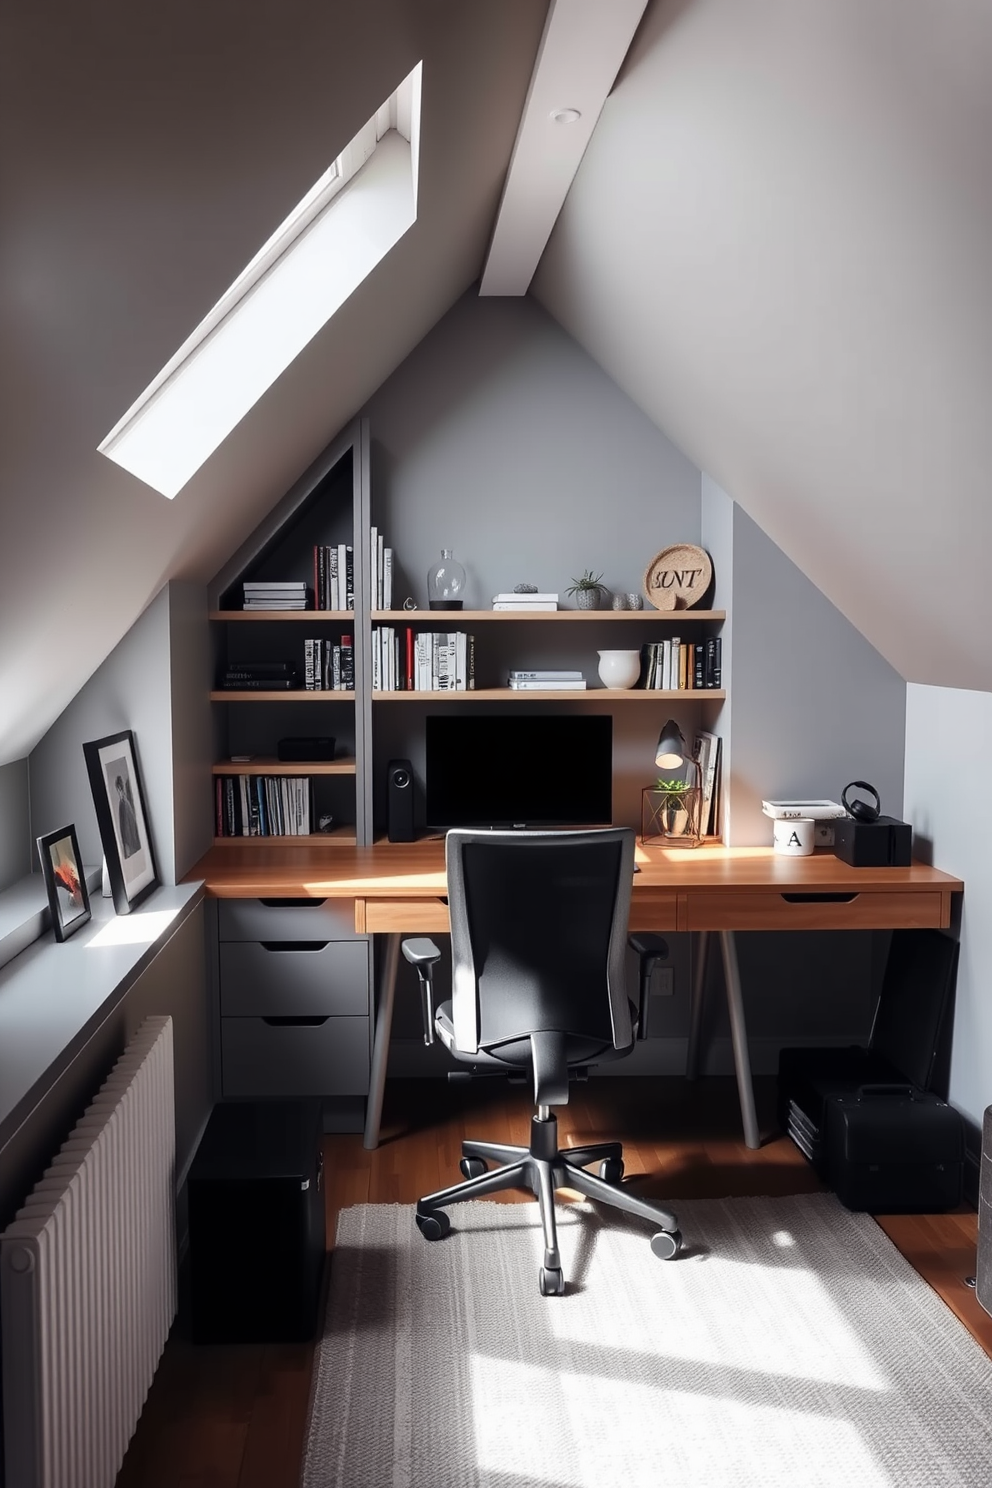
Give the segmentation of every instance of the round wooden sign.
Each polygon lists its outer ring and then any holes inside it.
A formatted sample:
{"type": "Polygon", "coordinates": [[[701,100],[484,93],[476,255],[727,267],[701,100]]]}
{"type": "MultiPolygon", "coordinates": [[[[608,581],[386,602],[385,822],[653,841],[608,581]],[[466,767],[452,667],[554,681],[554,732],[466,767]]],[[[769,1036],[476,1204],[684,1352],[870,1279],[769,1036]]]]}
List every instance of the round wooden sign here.
{"type": "Polygon", "coordinates": [[[660,551],[649,565],[644,578],[644,594],[650,604],[660,610],[684,609],[692,607],[704,597],[712,578],[712,563],[708,554],[700,547],[687,544],[676,544],[660,551]]]}

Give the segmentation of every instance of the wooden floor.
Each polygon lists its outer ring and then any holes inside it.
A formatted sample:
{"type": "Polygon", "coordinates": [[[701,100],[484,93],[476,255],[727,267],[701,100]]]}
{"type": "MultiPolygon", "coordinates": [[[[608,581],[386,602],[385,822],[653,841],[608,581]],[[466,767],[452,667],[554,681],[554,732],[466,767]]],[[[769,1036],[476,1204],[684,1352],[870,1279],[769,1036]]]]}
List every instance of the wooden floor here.
{"type": "MultiPolygon", "coordinates": [[[[189,1342],[186,1307],[183,1303],[117,1483],[122,1488],[298,1488],[306,1416],[312,1346],[195,1346],[189,1342]]],[[[558,1111],[562,1143],[623,1138],[627,1180],[646,1196],[667,1199],[808,1192],[820,1185],[790,1140],[775,1133],[773,1081],[755,1081],[759,1118],[766,1140],[757,1152],[743,1146],[734,1081],[598,1077],[572,1088],[569,1106],[558,1111]]],[[[325,1138],[328,1236],[333,1237],[338,1209],[361,1202],[410,1202],[457,1179],[462,1136],[526,1143],[531,1110],[528,1090],[493,1080],[455,1086],[433,1081],[390,1081],[379,1149],[366,1153],[360,1135],[325,1138]]],[[[878,1221],[905,1255],[992,1356],[992,1318],[983,1311],[964,1279],[975,1272],[976,1218],[971,1211],[939,1216],[894,1216],[878,1221]]]]}

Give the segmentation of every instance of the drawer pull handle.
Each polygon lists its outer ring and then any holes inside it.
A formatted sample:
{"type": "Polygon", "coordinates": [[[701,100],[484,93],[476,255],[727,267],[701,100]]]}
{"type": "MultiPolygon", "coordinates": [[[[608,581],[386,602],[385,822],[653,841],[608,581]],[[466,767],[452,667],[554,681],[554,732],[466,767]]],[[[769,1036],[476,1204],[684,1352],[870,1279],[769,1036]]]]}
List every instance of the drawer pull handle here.
{"type": "Polygon", "coordinates": [[[818,892],[798,893],[784,893],[780,896],[785,902],[798,904],[821,903],[834,903],[845,904],[853,902],[858,896],[857,892],[844,893],[818,892]]]}
{"type": "Polygon", "coordinates": [[[302,941],[266,942],[258,942],[267,952],[308,952],[312,953],[323,951],[330,942],[324,941],[302,941]]]}
{"type": "Polygon", "coordinates": [[[266,1016],[261,1019],[267,1025],[273,1027],[320,1027],[329,1020],[329,1015],[323,1016],[266,1016]]]}
{"type": "Polygon", "coordinates": [[[326,900],[307,897],[305,898],[262,898],[258,902],[264,906],[278,909],[287,908],[294,908],[317,909],[322,907],[326,900]]]}

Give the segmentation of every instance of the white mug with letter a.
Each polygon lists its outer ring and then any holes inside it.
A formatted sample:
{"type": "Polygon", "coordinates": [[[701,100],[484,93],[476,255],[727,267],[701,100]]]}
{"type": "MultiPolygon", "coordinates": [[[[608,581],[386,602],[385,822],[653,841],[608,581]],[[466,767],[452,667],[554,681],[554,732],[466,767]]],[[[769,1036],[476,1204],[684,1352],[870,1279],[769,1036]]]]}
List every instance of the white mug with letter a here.
{"type": "Polygon", "coordinates": [[[782,818],[774,820],[773,839],[775,852],[786,855],[801,856],[812,854],[814,847],[815,821],[811,818],[802,817],[782,818]]]}

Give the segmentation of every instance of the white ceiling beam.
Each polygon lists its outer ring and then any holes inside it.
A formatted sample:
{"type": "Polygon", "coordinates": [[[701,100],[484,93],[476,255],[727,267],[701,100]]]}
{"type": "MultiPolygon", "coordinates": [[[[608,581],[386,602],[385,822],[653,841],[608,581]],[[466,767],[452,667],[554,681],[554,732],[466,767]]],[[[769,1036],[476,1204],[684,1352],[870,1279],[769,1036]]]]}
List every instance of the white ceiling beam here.
{"type": "Polygon", "coordinates": [[[510,162],[480,288],[481,296],[525,295],[603,107],[645,9],[648,0],[552,0],[510,162]]]}

